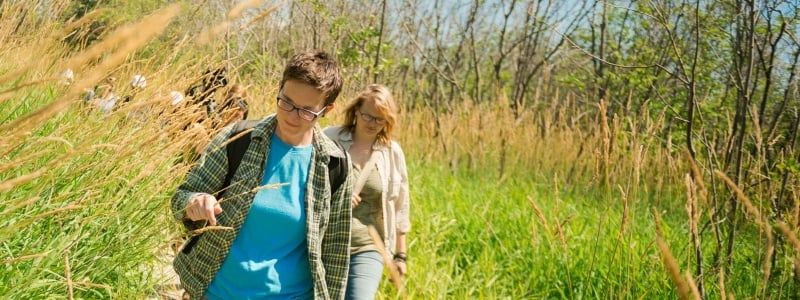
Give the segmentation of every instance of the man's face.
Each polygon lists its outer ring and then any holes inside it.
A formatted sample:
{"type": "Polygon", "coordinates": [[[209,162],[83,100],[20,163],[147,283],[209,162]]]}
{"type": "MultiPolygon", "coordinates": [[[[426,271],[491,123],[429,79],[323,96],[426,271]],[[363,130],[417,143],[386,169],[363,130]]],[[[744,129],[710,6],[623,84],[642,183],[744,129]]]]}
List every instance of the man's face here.
{"type": "Polygon", "coordinates": [[[285,82],[283,88],[279,91],[277,103],[277,127],[276,132],[283,141],[289,144],[297,146],[310,144],[313,134],[313,127],[321,116],[331,109],[332,106],[327,107],[324,105],[325,97],[324,93],[309,85],[290,80],[285,82]],[[320,114],[315,116],[308,111],[320,114]],[[309,116],[313,116],[313,120],[308,120],[309,116]],[[301,117],[303,114],[305,118],[301,117]]]}

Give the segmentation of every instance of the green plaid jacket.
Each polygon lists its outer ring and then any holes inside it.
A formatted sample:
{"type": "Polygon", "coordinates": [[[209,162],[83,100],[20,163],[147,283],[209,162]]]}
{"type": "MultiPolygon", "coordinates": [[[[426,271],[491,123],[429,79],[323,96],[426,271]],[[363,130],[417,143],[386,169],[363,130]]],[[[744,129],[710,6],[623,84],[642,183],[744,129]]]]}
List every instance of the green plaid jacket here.
{"type": "MultiPolygon", "coordinates": [[[[313,151],[305,202],[307,217],[307,236],[309,259],[313,281],[315,299],[343,299],[348,273],[349,257],[352,185],[354,180],[350,161],[343,151],[324,135],[317,124],[314,128],[313,151]],[[328,177],[328,164],[330,156],[347,157],[347,178],[335,194],[331,196],[331,189],[328,177]]],[[[182,286],[193,299],[202,298],[229,251],[250,209],[261,179],[266,158],[270,149],[270,139],[276,128],[276,120],[273,114],[258,124],[251,134],[251,143],[231,181],[230,187],[221,193],[220,204],[223,210],[217,217],[217,225],[231,227],[231,230],[213,229],[192,237],[175,257],[173,265],[180,278],[182,286]]],[[[223,186],[228,167],[228,160],[225,146],[231,134],[232,125],[224,129],[209,143],[196,166],[192,168],[185,181],[177,190],[171,201],[171,207],[174,217],[181,222],[185,219],[185,208],[192,197],[198,193],[216,194],[223,186]]]]}

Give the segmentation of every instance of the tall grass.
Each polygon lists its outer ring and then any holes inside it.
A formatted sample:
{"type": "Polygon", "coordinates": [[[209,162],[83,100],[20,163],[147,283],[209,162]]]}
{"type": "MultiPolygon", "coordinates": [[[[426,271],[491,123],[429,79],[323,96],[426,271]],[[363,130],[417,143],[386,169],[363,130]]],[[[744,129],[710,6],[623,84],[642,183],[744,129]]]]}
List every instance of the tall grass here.
{"type": "MultiPolygon", "coordinates": [[[[381,298],[526,298],[539,299],[622,298],[669,299],[698,296],[695,263],[714,271],[712,251],[701,251],[703,262],[696,262],[695,249],[712,249],[716,242],[709,237],[710,225],[701,217],[708,213],[710,203],[697,196],[693,182],[682,187],[679,180],[682,168],[690,169],[662,145],[642,142],[658,138],[640,136],[629,128],[652,129],[646,124],[630,122],[627,129],[614,122],[604,130],[599,116],[596,127],[582,123],[573,127],[553,121],[545,132],[539,121],[555,114],[552,110],[526,116],[519,120],[498,108],[466,106],[455,108],[454,114],[436,115],[428,110],[404,112],[406,125],[400,139],[410,157],[413,203],[413,231],[409,255],[411,272],[406,288],[400,294],[386,282],[382,287],[381,298]],[[603,182],[603,168],[611,169],[607,184],[603,182]],[[508,158],[503,158],[502,146],[507,147],[508,158]]],[[[732,260],[736,262],[725,279],[720,272],[706,273],[702,279],[706,286],[706,298],[764,296],[786,298],[794,295],[791,273],[781,272],[772,275],[777,284],[764,280],[771,271],[764,268],[771,256],[755,261],[765,250],[761,243],[763,224],[746,222],[741,227],[732,260]]],[[[780,270],[792,270],[793,252],[790,248],[778,265],[780,270]]],[[[601,106],[596,113],[603,114],[601,106]]]]}
{"type": "Polygon", "coordinates": [[[5,16],[22,17],[22,2],[3,2],[3,38],[17,43],[3,43],[0,88],[0,132],[3,138],[0,142],[0,216],[0,262],[4,270],[0,275],[0,298],[13,299],[68,298],[111,298],[136,299],[161,294],[168,279],[163,277],[161,261],[177,238],[179,232],[168,211],[168,199],[189,167],[179,161],[180,154],[194,142],[205,137],[182,133],[181,129],[197,117],[187,112],[169,113],[166,94],[169,90],[183,90],[201,73],[207,60],[190,60],[175,53],[184,51],[180,43],[152,49],[166,54],[160,60],[131,61],[130,56],[156,37],[179,11],[174,5],[155,12],[138,23],[122,26],[110,32],[103,41],[77,53],[67,53],[55,35],[40,34],[51,31],[58,23],[39,23],[5,16]],[[107,115],[103,115],[81,100],[83,91],[110,75],[120,78],[116,94],[122,96],[128,95],[127,79],[138,72],[148,75],[149,88],[130,103],[107,115]],[[66,68],[75,69],[76,81],[68,86],[57,85],[58,75],[66,68]],[[184,72],[190,76],[175,76],[184,72]]]}
{"type": "MultiPolygon", "coordinates": [[[[402,111],[398,140],[404,146],[411,176],[412,228],[409,245],[409,274],[401,293],[385,281],[378,299],[562,298],[562,299],[594,298],[672,299],[701,293],[692,288],[705,282],[707,298],[797,297],[796,275],[790,271],[797,260],[800,244],[797,237],[799,204],[794,202],[792,217],[772,225],[756,200],[746,206],[748,217],[740,222],[731,270],[716,270],[710,249],[718,245],[711,232],[723,230],[707,217],[714,207],[704,194],[717,188],[703,179],[698,167],[676,150],[669,135],[661,135],[666,114],[652,116],[643,111],[608,119],[604,103],[589,104],[569,93],[545,99],[533,99],[534,107],[516,119],[502,102],[502,94],[495,104],[475,105],[467,98],[450,112],[419,108],[402,111]],[[771,246],[776,238],[791,241],[791,249],[771,246]],[[702,277],[695,275],[696,264],[708,270],[702,277]]],[[[169,198],[190,167],[182,159],[184,153],[214,132],[182,130],[198,116],[191,109],[172,111],[166,94],[173,89],[181,91],[194,82],[206,67],[216,66],[218,58],[204,49],[224,25],[211,24],[202,39],[160,35],[178,30],[167,26],[183,14],[175,5],[152,13],[146,20],[112,28],[97,45],[75,52],[60,44],[60,22],[20,17],[34,11],[22,1],[0,5],[0,299],[168,297],[170,277],[163,275],[164,261],[181,232],[169,211],[169,198]],[[121,79],[117,94],[128,94],[126,80],[134,74],[146,74],[149,86],[135,100],[106,116],[81,103],[82,92],[111,74],[121,79]],[[79,77],[70,87],[57,84],[57,75],[67,67],[73,68],[79,77]]],[[[278,71],[268,78],[232,77],[249,88],[251,116],[260,117],[276,110],[272,101],[258,101],[275,96],[278,71]]],[[[73,28],[90,21],[100,14],[93,13],[62,28],[73,28]]],[[[335,113],[322,121],[325,126],[341,120],[335,113]]],[[[56,15],[66,1],[53,6],[56,15]]]]}

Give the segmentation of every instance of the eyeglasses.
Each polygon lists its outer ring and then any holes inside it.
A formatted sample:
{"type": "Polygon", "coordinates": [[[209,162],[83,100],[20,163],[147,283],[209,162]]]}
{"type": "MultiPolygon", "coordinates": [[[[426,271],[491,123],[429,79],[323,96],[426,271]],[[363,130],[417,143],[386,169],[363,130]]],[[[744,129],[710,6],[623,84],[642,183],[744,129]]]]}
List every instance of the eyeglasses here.
{"type": "Polygon", "coordinates": [[[380,125],[384,125],[386,123],[386,119],[379,118],[359,111],[359,113],[361,117],[365,122],[372,123],[380,125]]]}
{"type": "Polygon", "coordinates": [[[287,112],[292,112],[296,110],[299,117],[307,121],[311,122],[322,115],[328,107],[326,106],[318,112],[314,112],[310,110],[297,106],[289,100],[284,97],[281,92],[277,97],[277,106],[281,109],[287,112]]]}

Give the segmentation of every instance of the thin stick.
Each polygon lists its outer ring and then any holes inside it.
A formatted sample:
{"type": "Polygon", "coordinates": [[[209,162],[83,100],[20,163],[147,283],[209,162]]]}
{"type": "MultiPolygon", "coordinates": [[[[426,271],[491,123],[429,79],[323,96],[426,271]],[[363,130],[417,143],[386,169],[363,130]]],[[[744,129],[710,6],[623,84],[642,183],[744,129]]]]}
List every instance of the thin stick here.
{"type": "Polygon", "coordinates": [[[396,267],[395,267],[393,259],[386,250],[385,246],[378,233],[374,225],[368,225],[368,229],[369,233],[379,252],[383,258],[384,262],[388,269],[392,282],[398,291],[402,291],[402,277],[396,267]]]}

